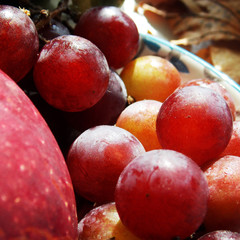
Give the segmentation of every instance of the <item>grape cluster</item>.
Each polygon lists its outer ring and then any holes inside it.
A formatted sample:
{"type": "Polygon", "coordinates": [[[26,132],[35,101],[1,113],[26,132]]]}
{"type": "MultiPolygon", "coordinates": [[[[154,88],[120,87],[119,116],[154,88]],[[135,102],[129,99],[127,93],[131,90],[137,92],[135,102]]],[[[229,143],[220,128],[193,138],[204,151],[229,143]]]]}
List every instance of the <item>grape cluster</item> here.
{"type": "Polygon", "coordinates": [[[30,10],[12,5],[0,5],[0,67],[25,93],[40,112],[57,141],[65,159],[75,192],[79,224],[79,239],[122,239],[126,240],[149,239],[218,239],[214,236],[230,236],[234,239],[239,239],[240,225],[240,209],[238,205],[240,201],[239,186],[240,153],[239,149],[240,135],[235,104],[229,92],[218,83],[205,79],[194,79],[184,84],[176,67],[167,60],[158,56],[137,56],[141,40],[137,27],[133,20],[116,6],[96,6],[87,9],[78,16],[74,15],[66,1],[60,1],[58,8],[49,13],[46,9],[42,9],[29,2],[27,6],[30,10]]]}

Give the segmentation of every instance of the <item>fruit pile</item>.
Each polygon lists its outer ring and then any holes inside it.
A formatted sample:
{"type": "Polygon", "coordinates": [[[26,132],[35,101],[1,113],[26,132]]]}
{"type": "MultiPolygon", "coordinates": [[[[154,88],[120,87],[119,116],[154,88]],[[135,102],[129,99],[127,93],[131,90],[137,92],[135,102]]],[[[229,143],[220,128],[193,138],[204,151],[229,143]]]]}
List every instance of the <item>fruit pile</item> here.
{"type": "Polygon", "coordinates": [[[64,5],[68,1],[61,1],[58,8],[50,14],[44,9],[33,11],[33,5],[29,5],[31,11],[11,5],[0,5],[0,132],[1,136],[0,153],[0,190],[0,239],[75,239],[131,240],[144,239],[168,240],[211,239],[240,239],[240,121],[236,119],[236,107],[230,93],[221,85],[208,79],[194,79],[184,83],[176,67],[166,59],[158,56],[137,56],[141,40],[136,26],[131,18],[115,6],[98,6],[86,9],[75,21],[74,29],[59,18],[64,13],[71,17],[71,11],[64,5]]]}

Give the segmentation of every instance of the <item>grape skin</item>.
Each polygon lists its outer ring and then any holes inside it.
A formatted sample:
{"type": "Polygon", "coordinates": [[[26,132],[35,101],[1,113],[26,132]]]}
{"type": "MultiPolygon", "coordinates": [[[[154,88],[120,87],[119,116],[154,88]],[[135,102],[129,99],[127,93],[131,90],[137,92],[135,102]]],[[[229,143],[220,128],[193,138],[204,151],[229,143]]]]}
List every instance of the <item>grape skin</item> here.
{"type": "Polygon", "coordinates": [[[163,148],[175,150],[187,155],[200,165],[217,157],[221,154],[226,147],[231,137],[233,125],[232,115],[229,107],[223,97],[211,89],[199,86],[188,86],[176,91],[166,99],[162,105],[157,118],[156,128],[159,141],[163,148]]]}
{"type": "Polygon", "coordinates": [[[124,83],[120,77],[115,71],[111,70],[110,73],[110,77],[108,87],[103,97],[92,107],[80,112],[66,112],[64,115],[65,118],[70,125],[79,131],[82,132],[86,130],[91,127],[99,125],[114,125],[116,122],[118,117],[127,105],[127,93],[126,88],[124,83]]]}
{"type": "Polygon", "coordinates": [[[109,203],[105,204],[96,207],[86,214],[83,219],[82,218],[78,225],[79,236],[79,240],[112,240],[116,239],[121,240],[141,240],[135,236],[130,232],[128,230],[121,222],[118,215],[114,201],[109,203]]]}
{"type": "Polygon", "coordinates": [[[207,87],[213,90],[218,92],[226,101],[231,111],[233,119],[234,121],[236,118],[236,107],[234,101],[232,97],[226,88],[218,82],[213,81],[209,79],[205,79],[199,78],[201,79],[193,79],[182,84],[180,86],[178,89],[188,86],[198,86],[207,87]]]}
{"type": "Polygon", "coordinates": [[[139,35],[138,30],[133,20],[125,13],[118,8],[113,6],[103,6],[101,7],[94,7],[89,9],[82,14],[75,28],[74,34],[81,36],[88,39],[99,47],[106,57],[108,61],[109,66],[114,69],[118,69],[122,67],[127,63],[134,58],[138,50],[139,44],[139,35]]]}
{"type": "Polygon", "coordinates": [[[237,121],[233,121],[233,130],[231,138],[227,146],[223,152],[222,152],[220,156],[222,157],[228,155],[232,155],[240,157],[240,147],[239,149],[240,143],[240,121],[238,120],[239,121],[235,120],[237,121]]]}
{"type": "Polygon", "coordinates": [[[204,222],[205,229],[209,232],[221,229],[238,232],[240,231],[240,208],[239,210],[240,195],[239,191],[240,187],[240,178],[239,174],[240,170],[240,157],[228,155],[215,160],[202,167],[208,183],[209,189],[209,196],[208,207],[204,222]]]}
{"type": "Polygon", "coordinates": [[[149,55],[137,57],[125,65],[120,74],[120,75],[124,82],[129,95],[135,99],[136,101],[148,99],[156,100],[162,102],[171,94],[178,88],[181,83],[181,76],[179,72],[175,66],[171,62],[164,58],[159,56],[149,55]]]}
{"type": "Polygon", "coordinates": [[[146,151],[157,149],[161,148],[156,132],[156,119],[160,108],[162,104],[161,102],[154,100],[140,100],[142,101],[137,101],[131,104],[124,109],[119,116],[115,125],[122,128],[130,132],[140,140],[144,147],[146,151]]]}
{"type": "Polygon", "coordinates": [[[67,158],[67,163],[76,193],[93,202],[102,203],[113,201],[115,188],[118,178],[124,167],[137,156],[145,152],[145,149],[137,138],[129,132],[116,126],[105,125],[101,125],[89,129],[83,132],[73,143],[69,150],[67,158]]]}
{"type": "Polygon", "coordinates": [[[207,233],[196,240],[239,240],[240,238],[240,233],[236,232],[232,232],[227,230],[218,230],[211,232],[207,233]]]}
{"type": "Polygon", "coordinates": [[[125,226],[137,236],[144,239],[158,239],[169,240],[178,236],[182,239],[187,237],[197,230],[203,220],[207,210],[207,202],[209,193],[207,182],[201,169],[195,162],[183,154],[170,150],[165,150],[162,149],[149,151],[137,157],[131,162],[127,166],[120,175],[116,188],[115,195],[116,206],[121,220],[125,226]]]}
{"type": "Polygon", "coordinates": [[[75,112],[76,111],[81,111],[91,107],[99,101],[107,89],[109,78],[110,70],[105,57],[101,51],[91,42],[84,38],[72,35],[64,35],[55,38],[45,45],[42,49],[38,60],[34,68],[34,81],[37,89],[43,98],[52,106],[63,111],[75,112]]]}
{"type": "Polygon", "coordinates": [[[71,34],[68,28],[63,24],[59,21],[54,19],[51,19],[49,23],[45,25],[41,28],[38,31],[40,38],[44,40],[40,47],[42,47],[45,45],[46,41],[51,40],[59,36],[65,35],[69,35],[71,34]]]}
{"type": "Polygon", "coordinates": [[[39,50],[39,40],[37,31],[35,25],[31,19],[22,11],[18,8],[12,6],[4,5],[0,5],[0,24],[1,28],[0,35],[0,68],[12,78],[15,82],[19,82],[31,69],[35,63],[37,59],[37,55],[39,50]]]}

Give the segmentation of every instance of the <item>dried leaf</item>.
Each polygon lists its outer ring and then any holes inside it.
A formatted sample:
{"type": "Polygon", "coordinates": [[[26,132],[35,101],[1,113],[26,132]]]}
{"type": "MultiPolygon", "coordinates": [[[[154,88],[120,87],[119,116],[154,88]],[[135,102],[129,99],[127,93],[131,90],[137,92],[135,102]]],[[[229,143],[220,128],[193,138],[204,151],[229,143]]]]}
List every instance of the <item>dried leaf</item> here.
{"type": "Polygon", "coordinates": [[[213,65],[212,59],[211,57],[211,53],[210,46],[208,46],[208,47],[200,49],[201,50],[198,50],[195,54],[206,61],[213,65]]]}
{"type": "Polygon", "coordinates": [[[175,44],[188,45],[194,44],[198,44],[203,41],[212,40],[240,40],[240,1],[232,0],[180,0],[186,6],[185,11],[175,11],[173,16],[173,12],[167,12],[166,17],[169,25],[173,32],[176,37],[175,44]]]}
{"type": "Polygon", "coordinates": [[[150,11],[155,14],[165,18],[176,38],[170,41],[176,44],[181,45],[197,55],[231,77],[235,81],[240,84],[240,34],[240,0],[178,0],[177,4],[172,5],[172,8],[165,9],[160,6],[159,7],[161,11],[157,11],[153,8],[143,4],[142,6],[146,11],[150,11]]]}
{"type": "Polygon", "coordinates": [[[239,43],[234,42],[230,42],[218,45],[214,45],[210,46],[210,56],[213,64],[216,68],[225,73],[234,80],[238,83],[240,83],[240,67],[239,69],[240,63],[240,50],[239,43]]]}

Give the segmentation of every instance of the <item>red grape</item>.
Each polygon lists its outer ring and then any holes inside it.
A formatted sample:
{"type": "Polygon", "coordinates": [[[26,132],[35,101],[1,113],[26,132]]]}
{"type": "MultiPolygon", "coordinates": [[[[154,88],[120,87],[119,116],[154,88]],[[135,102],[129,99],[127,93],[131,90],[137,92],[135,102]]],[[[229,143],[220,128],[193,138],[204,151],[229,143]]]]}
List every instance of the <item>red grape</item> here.
{"type": "Polygon", "coordinates": [[[116,121],[121,112],[124,110],[127,105],[127,93],[126,88],[122,80],[118,74],[114,71],[110,71],[110,75],[109,82],[107,90],[102,98],[92,107],[80,112],[66,112],[64,115],[68,123],[76,129],[82,132],[87,129],[98,125],[113,125],[116,121]]]}
{"type": "Polygon", "coordinates": [[[209,79],[204,79],[200,78],[202,79],[194,79],[181,84],[179,88],[185,87],[188,86],[198,86],[207,87],[213,90],[218,92],[221,96],[223,96],[226,101],[227,102],[232,114],[233,118],[233,121],[236,117],[236,109],[234,101],[232,97],[226,88],[218,82],[215,82],[209,79]]]}
{"type": "Polygon", "coordinates": [[[78,225],[79,235],[79,239],[90,240],[115,240],[113,239],[120,240],[141,240],[133,235],[121,222],[114,202],[110,202],[99,206],[93,209],[86,214],[84,218],[80,221],[78,225]]]}
{"type": "Polygon", "coordinates": [[[232,155],[240,157],[240,121],[233,121],[233,130],[231,138],[227,146],[223,152],[222,152],[220,156],[232,155]]]}
{"type": "Polygon", "coordinates": [[[117,210],[121,220],[124,225],[137,236],[144,239],[172,239],[176,237],[184,238],[196,231],[203,221],[207,209],[208,191],[208,186],[202,170],[193,160],[182,154],[172,150],[152,150],[144,153],[136,158],[128,164],[121,174],[116,186],[115,199],[117,210]]]}
{"type": "Polygon", "coordinates": [[[239,205],[240,201],[240,173],[240,157],[229,155],[227,155],[211,162],[202,167],[208,183],[209,189],[209,196],[207,212],[204,221],[204,226],[207,231],[213,231],[221,229],[233,231],[240,232],[240,209],[239,205]]]}
{"type": "Polygon", "coordinates": [[[156,130],[161,146],[164,148],[175,150],[187,155],[201,165],[206,162],[219,156],[226,147],[231,137],[233,124],[231,112],[226,102],[223,97],[214,91],[208,88],[199,86],[188,86],[176,91],[164,101],[158,115],[156,130]]]}
{"type": "Polygon", "coordinates": [[[103,203],[113,201],[115,188],[118,178],[124,167],[135,157],[145,152],[144,148],[138,139],[129,132],[116,126],[102,125],[88,129],[84,132],[75,140],[70,148],[67,158],[67,163],[76,193],[93,202],[103,203]]]}
{"type": "Polygon", "coordinates": [[[6,73],[14,80],[18,82],[30,71],[37,59],[37,55],[39,50],[39,40],[37,31],[35,25],[29,16],[26,15],[23,11],[18,8],[12,6],[4,5],[0,5],[0,24],[1,28],[0,35],[0,68],[6,73]]]}
{"type": "Polygon", "coordinates": [[[108,85],[110,71],[105,57],[101,51],[92,43],[88,40],[74,35],[64,35],[53,39],[42,48],[39,58],[34,68],[34,81],[38,90],[41,95],[50,105],[63,111],[69,111],[71,112],[84,110],[92,106],[98,102],[104,94],[108,85]]]}
{"type": "Polygon", "coordinates": [[[59,36],[66,35],[70,35],[70,31],[69,30],[64,24],[57,20],[53,19],[51,19],[49,23],[45,25],[41,28],[38,31],[38,32],[41,37],[42,38],[47,41],[47,40],[51,40],[59,36]]]}
{"type": "Polygon", "coordinates": [[[18,85],[25,93],[30,99],[41,114],[48,125],[55,138],[56,139],[61,150],[64,156],[66,155],[69,148],[72,143],[76,138],[79,134],[79,131],[78,131],[71,126],[66,120],[64,116],[65,112],[64,112],[53,107],[46,102],[41,96],[38,92],[34,84],[32,73],[32,71],[30,71],[18,84],[18,85]]]}
{"type": "Polygon", "coordinates": [[[139,44],[139,35],[138,30],[134,22],[127,14],[122,11],[117,7],[111,6],[102,6],[100,7],[94,7],[89,9],[82,14],[76,26],[75,30],[75,34],[83,37],[89,40],[98,46],[105,55],[111,68],[116,69],[122,67],[132,59],[136,54],[138,50],[139,44]]]}
{"type": "Polygon", "coordinates": [[[218,230],[211,232],[204,235],[197,239],[200,240],[239,240],[240,238],[240,233],[228,231],[226,230],[218,230]]]}

